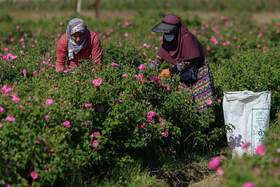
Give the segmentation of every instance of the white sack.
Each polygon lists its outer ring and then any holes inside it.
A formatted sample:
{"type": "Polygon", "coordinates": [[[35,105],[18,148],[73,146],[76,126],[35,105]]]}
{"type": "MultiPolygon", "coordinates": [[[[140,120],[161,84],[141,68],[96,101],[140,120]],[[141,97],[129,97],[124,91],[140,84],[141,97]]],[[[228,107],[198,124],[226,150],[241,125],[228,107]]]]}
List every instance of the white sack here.
{"type": "Polygon", "coordinates": [[[245,90],[247,91],[224,92],[223,105],[224,120],[226,125],[231,124],[235,126],[235,129],[227,131],[227,140],[229,148],[232,150],[232,155],[233,157],[237,156],[241,157],[245,152],[250,155],[255,153],[256,147],[262,144],[265,137],[263,133],[269,129],[270,110],[271,102],[271,92],[267,91],[254,93],[254,92],[245,90]],[[245,149],[242,149],[242,144],[249,141],[251,145],[245,149]]]}

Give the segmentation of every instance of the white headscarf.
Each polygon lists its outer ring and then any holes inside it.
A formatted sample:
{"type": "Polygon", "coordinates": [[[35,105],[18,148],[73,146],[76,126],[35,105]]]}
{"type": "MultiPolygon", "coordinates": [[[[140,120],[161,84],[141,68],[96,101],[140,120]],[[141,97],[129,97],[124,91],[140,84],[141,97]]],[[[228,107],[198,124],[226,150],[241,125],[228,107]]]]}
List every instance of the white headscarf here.
{"type": "Polygon", "coordinates": [[[70,20],[67,27],[66,32],[68,39],[68,56],[69,60],[72,60],[74,58],[74,54],[73,53],[77,54],[83,48],[86,43],[88,32],[87,27],[83,20],[79,18],[75,18],[71,20],[70,20]],[[72,39],[71,35],[78,32],[80,32],[85,33],[85,37],[82,43],[80,44],[76,44],[76,42],[72,39]]]}

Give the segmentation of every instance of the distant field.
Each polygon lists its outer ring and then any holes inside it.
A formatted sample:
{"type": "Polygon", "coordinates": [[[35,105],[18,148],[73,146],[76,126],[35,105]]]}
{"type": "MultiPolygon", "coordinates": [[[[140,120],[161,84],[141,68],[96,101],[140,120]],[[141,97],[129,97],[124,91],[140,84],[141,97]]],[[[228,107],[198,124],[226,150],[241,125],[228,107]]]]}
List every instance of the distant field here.
{"type": "MultiPolygon", "coordinates": [[[[31,20],[36,22],[43,18],[49,19],[54,17],[56,18],[73,15],[75,12],[70,10],[52,11],[40,11],[36,10],[32,11],[22,10],[6,10],[2,12],[1,11],[0,15],[7,14],[12,17],[17,21],[22,21],[31,20]]],[[[262,24],[280,21],[280,12],[261,12],[259,13],[253,13],[249,15],[256,23],[262,24]]],[[[100,15],[100,19],[102,20],[120,18],[129,18],[134,16],[138,14],[138,11],[134,10],[113,11],[109,10],[101,10],[100,15]]],[[[202,19],[208,20],[231,14],[233,14],[229,12],[209,11],[180,11],[179,14],[186,14],[194,16],[195,15],[202,19]]],[[[80,14],[81,15],[86,17],[90,17],[91,19],[95,19],[95,10],[82,10],[80,14]]],[[[166,14],[174,11],[161,11],[166,14]]],[[[148,10],[147,12],[152,12],[148,10]]]]}
{"type": "MultiPolygon", "coordinates": [[[[279,0],[216,0],[150,0],[100,0],[100,5],[101,9],[106,10],[166,10],[175,9],[179,11],[184,11],[188,10],[197,11],[234,11],[241,12],[239,11],[252,12],[279,12],[280,8],[280,4],[279,0]]],[[[74,10],[76,0],[0,0],[1,9],[11,8],[15,10],[74,10]]],[[[94,10],[96,1],[90,0],[82,0],[82,9],[87,10],[94,10]]]]}

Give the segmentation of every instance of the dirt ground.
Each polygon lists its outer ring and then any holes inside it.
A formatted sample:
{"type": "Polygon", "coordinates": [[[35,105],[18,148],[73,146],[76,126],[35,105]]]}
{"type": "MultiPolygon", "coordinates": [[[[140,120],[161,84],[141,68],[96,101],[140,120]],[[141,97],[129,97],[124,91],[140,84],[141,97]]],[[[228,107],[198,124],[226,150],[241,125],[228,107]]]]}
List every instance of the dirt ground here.
{"type": "Polygon", "coordinates": [[[194,183],[188,186],[191,187],[219,187],[222,181],[222,177],[219,176],[215,174],[216,175],[212,175],[208,177],[206,177],[202,180],[200,182],[194,183]]]}
{"type": "Polygon", "coordinates": [[[216,175],[212,175],[212,176],[207,177],[198,182],[194,183],[189,185],[189,187],[219,187],[221,185],[222,181],[222,177],[216,175]]]}

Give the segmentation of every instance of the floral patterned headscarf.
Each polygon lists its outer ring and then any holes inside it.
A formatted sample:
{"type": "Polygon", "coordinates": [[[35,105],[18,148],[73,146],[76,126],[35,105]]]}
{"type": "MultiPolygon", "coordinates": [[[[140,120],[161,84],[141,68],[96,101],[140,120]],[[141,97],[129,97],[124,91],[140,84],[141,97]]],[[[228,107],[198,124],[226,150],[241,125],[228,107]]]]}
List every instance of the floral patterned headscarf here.
{"type": "Polygon", "coordinates": [[[67,27],[66,32],[68,39],[68,56],[69,60],[72,60],[74,58],[74,54],[73,53],[77,54],[85,45],[86,43],[88,32],[87,26],[86,25],[82,19],[78,18],[73,18],[75,19],[70,20],[67,27]],[[71,35],[78,32],[80,32],[85,33],[85,37],[83,42],[82,43],[78,45],[72,38],[71,35]]]}

